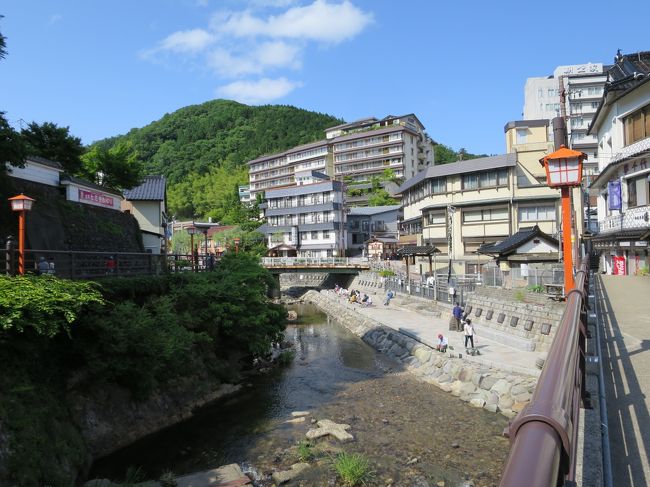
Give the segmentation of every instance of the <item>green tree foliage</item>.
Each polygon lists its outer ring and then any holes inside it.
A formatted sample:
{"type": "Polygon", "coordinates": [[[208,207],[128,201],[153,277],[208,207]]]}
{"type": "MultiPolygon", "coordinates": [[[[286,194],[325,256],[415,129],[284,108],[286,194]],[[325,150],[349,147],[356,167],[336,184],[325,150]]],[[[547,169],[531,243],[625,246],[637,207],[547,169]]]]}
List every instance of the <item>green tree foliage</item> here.
{"type": "MultiPolygon", "coordinates": [[[[0,59],[4,59],[5,58],[7,54],[6,47],[6,38],[0,32],[0,59]]],[[[5,17],[2,15],[0,15],[0,19],[5,17]]]]}
{"type": "Polygon", "coordinates": [[[21,135],[25,143],[27,155],[31,155],[43,157],[61,163],[64,170],[70,174],[76,175],[80,173],[82,166],[81,157],[85,150],[81,142],[81,139],[70,134],[69,127],[60,127],[51,122],[46,122],[40,125],[36,122],[32,122],[25,128],[21,130],[21,135]]]}
{"type": "Polygon", "coordinates": [[[201,218],[211,216],[221,221],[228,212],[227,203],[233,183],[245,184],[248,180],[246,162],[266,154],[270,154],[324,138],[323,129],[339,124],[341,120],[330,116],[288,106],[270,105],[253,107],[226,100],[214,100],[203,104],[186,107],[169,114],[143,128],[133,129],[126,135],[103,140],[95,144],[106,149],[125,141],[130,142],[134,151],[148,174],[161,174],[167,176],[170,213],[178,215],[201,218]]]}
{"type": "Polygon", "coordinates": [[[434,148],[435,164],[443,164],[460,161],[461,160],[469,160],[487,156],[487,154],[476,154],[468,153],[465,148],[461,148],[457,151],[455,151],[451,148],[443,144],[437,144],[434,148]]]}
{"type": "Polygon", "coordinates": [[[81,157],[83,165],[82,173],[88,179],[100,185],[112,188],[123,189],[130,189],[138,185],[142,181],[143,173],[143,166],[129,143],[120,143],[110,148],[106,148],[101,146],[93,146],[81,157]]]}
{"type": "Polygon", "coordinates": [[[82,311],[92,304],[103,304],[103,299],[94,283],[61,280],[51,276],[30,276],[12,277],[0,276],[0,328],[5,331],[11,330],[22,332],[28,329],[33,329],[37,334],[52,337],[63,331],[69,334],[71,324],[75,322],[82,311]]]}
{"type": "Polygon", "coordinates": [[[12,128],[5,117],[4,112],[0,112],[0,177],[6,169],[6,163],[8,162],[17,166],[23,166],[25,154],[25,149],[23,141],[19,133],[12,128]]]}

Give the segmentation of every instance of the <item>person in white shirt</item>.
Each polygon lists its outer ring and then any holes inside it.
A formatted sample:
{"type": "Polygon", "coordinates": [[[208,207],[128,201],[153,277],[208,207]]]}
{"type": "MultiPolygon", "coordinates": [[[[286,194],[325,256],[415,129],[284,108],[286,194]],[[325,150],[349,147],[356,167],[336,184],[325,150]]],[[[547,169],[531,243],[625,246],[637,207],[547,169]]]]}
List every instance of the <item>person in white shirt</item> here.
{"type": "Polygon", "coordinates": [[[447,348],[448,344],[448,339],[441,334],[438,334],[438,339],[435,349],[441,352],[445,352],[447,348]]]}
{"type": "Polygon", "coordinates": [[[465,320],[464,329],[465,343],[465,347],[466,349],[469,341],[471,344],[471,348],[474,348],[474,339],[475,331],[471,323],[471,319],[467,319],[465,320]]]}

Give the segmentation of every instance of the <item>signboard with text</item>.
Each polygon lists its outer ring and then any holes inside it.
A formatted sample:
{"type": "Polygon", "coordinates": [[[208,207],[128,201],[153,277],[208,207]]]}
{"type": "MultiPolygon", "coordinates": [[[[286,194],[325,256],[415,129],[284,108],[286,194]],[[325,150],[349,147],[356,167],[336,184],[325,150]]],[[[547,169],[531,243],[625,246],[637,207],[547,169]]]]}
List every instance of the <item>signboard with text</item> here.
{"type": "Polygon", "coordinates": [[[114,208],[115,202],[113,197],[97,192],[80,189],[78,189],[79,202],[97,205],[106,207],[110,208],[114,208]]]}

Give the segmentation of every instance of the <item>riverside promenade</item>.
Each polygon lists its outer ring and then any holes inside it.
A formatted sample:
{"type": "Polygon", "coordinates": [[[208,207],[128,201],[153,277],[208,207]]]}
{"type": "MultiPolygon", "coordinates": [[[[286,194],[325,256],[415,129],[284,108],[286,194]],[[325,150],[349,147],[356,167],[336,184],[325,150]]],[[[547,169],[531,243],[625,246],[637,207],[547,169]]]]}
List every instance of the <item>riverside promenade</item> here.
{"type": "Polygon", "coordinates": [[[596,300],[602,333],[601,343],[611,450],[613,486],[621,487],[650,485],[650,413],[650,278],[633,276],[599,276],[596,291],[596,300]]]}
{"type": "MultiPolygon", "coordinates": [[[[507,372],[517,372],[539,377],[541,371],[536,365],[537,360],[545,357],[545,353],[524,351],[507,346],[496,341],[482,337],[480,325],[475,326],[476,335],[475,340],[476,348],[480,351],[480,355],[468,356],[465,352],[463,332],[449,331],[449,319],[451,315],[451,309],[442,308],[442,314],[434,311],[433,303],[397,293],[388,306],[382,305],[386,296],[375,289],[371,290],[360,287],[361,290],[372,297],[373,305],[368,307],[347,303],[348,307],[363,315],[367,316],[428,346],[434,347],[437,341],[437,336],[440,332],[447,338],[450,347],[449,354],[456,356],[461,355],[463,359],[507,372]]],[[[347,301],[345,297],[341,296],[337,298],[343,303],[347,301]]]]}

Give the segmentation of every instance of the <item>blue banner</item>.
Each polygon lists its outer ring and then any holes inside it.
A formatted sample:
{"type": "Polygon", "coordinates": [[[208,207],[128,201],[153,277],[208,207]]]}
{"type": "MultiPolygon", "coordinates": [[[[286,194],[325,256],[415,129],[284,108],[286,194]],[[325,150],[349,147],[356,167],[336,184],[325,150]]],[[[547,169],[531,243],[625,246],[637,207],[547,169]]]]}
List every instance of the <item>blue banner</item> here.
{"type": "Polygon", "coordinates": [[[621,210],[622,208],[621,189],[621,185],[620,181],[614,181],[608,183],[608,210],[621,210]]]}

